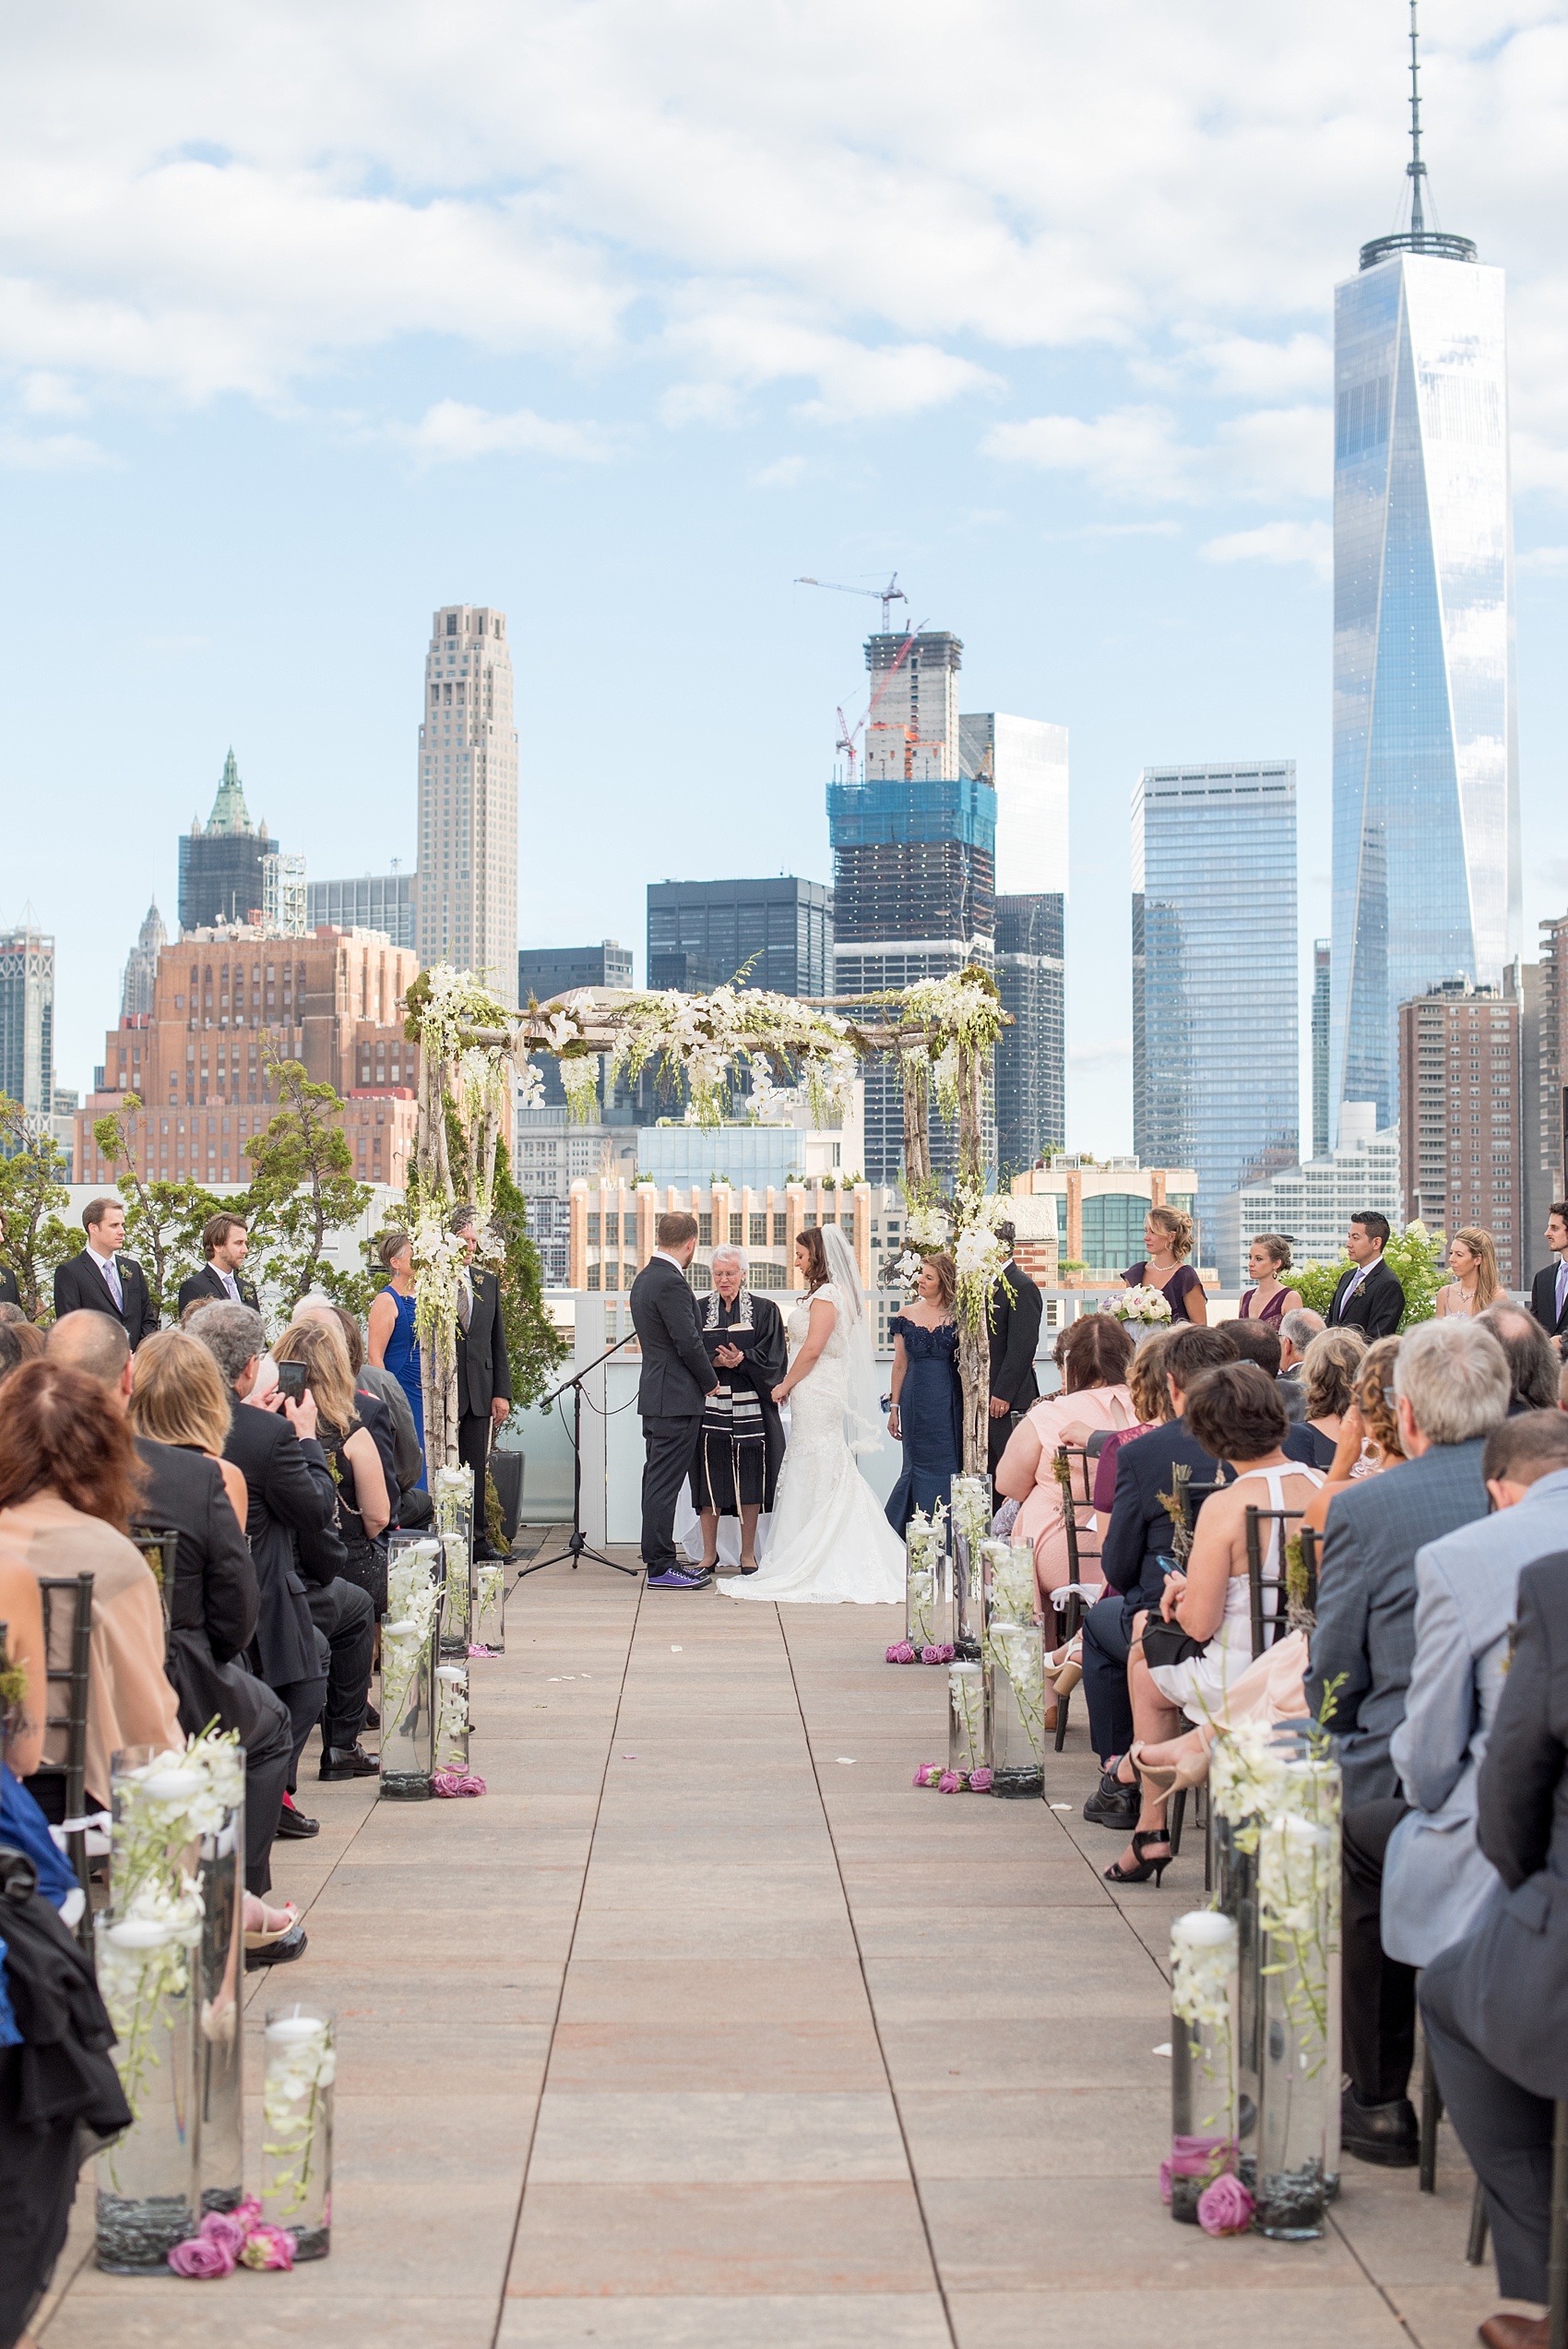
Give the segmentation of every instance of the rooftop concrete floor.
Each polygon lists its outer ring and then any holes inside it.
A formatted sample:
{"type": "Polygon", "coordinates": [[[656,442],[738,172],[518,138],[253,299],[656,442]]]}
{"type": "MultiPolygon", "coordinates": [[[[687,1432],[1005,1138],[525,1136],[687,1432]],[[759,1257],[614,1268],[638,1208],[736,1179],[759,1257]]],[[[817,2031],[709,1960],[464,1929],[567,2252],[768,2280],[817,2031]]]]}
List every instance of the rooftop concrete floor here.
{"type": "Polygon", "coordinates": [[[1327,2239],[1306,2247],[1211,2239],[1171,2224],[1155,2184],[1170,2126],[1166,1945],[1170,1916],[1204,1898],[1195,1840],[1165,1881],[1113,1892],[1099,1875],[1120,1843],[1078,1816],[1096,1774],[1079,1709],[1047,1791],[1063,1808],[913,1790],[914,1765],[944,1757],[944,1674],[884,1665],[894,1610],[736,1605],[714,1593],[660,1593],[595,1565],[525,1580],[509,1599],[505,1659],[474,1665],[475,1765],[490,1783],[483,1801],[378,1805],[373,1782],[320,1787],[308,1757],[301,1798],[323,1821],[318,1840],[278,1847],[279,1891],[308,1902],[309,1951],[287,1971],[249,1977],[250,2082],[268,1999],[323,1998],[340,2017],[333,2251],[324,2264],[207,2283],[105,2278],[90,2265],[90,2173],[40,2333],[46,2349],[293,2348],[595,2349],[1142,2349],[1459,2347],[1499,2303],[1491,2271],[1463,2265],[1471,2179],[1444,2123],[1438,2194],[1350,2162],[1327,2239]]]}

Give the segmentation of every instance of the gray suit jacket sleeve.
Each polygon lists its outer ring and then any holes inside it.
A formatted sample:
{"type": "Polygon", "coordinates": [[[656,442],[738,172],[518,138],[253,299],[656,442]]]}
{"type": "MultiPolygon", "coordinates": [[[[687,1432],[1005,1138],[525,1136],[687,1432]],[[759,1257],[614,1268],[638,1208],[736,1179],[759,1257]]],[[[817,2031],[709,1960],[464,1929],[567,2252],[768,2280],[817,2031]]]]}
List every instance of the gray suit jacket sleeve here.
{"type": "MultiPolygon", "coordinates": [[[[1555,1795],[1566,1758],[1554,1723],[1554,1663],[1550,1618],[1541,1603],[1543,1568],[1539,1565],[1522,1573],[1519,1592],[1518,1640],[1491,1735],[1479,1785],[1478,1840],[1510,1891],[1545,1866],[1551,1840],[1555,1795]]],[[[1561,1561],[1547,1560],[1547,1569],[1561,1574],[1561,1561]]]]}
{"type": "Polygon", "coordinates": [[[1422,1812],[1438,1812],[1448,1799],[1465,1770],[1478,1717],[1474,1656],[1464,1615],[1445,1569],[1421,1553],[1417,1559],[1418,1595],[1415,1617],[1416,1653],[1404,1719],[1390,1739],[1390,1757],[1408,1801],[1422,1812]]]}
{"type": "Polygon", "coordinates": [[[684,1282],[662,1283],[654,1300],[654,1309],[663,1327],[670,1346],[706,1395],[719,1382],[702,1339],[695,1299],[684,1282]]]}
{"type": "Polygon", "coordinates": [[[1313,1719],[1323,1720],[1325,1693],[1336,1680],[1326,1724],[1337,1735],[1356,1727],[1360,1704],[1371,1686],[1368,1665],[1369,1594],[1365,1567],[1354,1526],[1330,1510],[1320,1571],[1316,1626],[1311,1638],[1311,1660],[1305,1684],[1308,1711],[1313,1719]]]}

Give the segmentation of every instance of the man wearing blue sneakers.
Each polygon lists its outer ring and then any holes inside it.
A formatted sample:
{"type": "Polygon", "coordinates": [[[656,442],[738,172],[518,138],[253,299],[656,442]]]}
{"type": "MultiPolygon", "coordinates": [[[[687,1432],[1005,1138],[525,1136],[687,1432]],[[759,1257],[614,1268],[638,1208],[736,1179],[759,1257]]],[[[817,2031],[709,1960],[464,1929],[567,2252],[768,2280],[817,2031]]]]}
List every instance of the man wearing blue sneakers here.
{"type": "Polygon", "coordinates": [[[687,1566],[677,1555],[672,1533],[679,1492],[693,1465],[699,1438],[705,1397],[719,1383],[702,1338],[698,1310],[686,1274],[696,1247],[698,1226],[695,1215],[671,1210],[656,1220],[656,1250],[633,1284],[629,1304],[643,1355],[637,1404],[644,1429],[646,1450],[642,1492],[641,1553],[648,1589],[699,1590],[714,1582],[713,1571],[687,1566]]]}

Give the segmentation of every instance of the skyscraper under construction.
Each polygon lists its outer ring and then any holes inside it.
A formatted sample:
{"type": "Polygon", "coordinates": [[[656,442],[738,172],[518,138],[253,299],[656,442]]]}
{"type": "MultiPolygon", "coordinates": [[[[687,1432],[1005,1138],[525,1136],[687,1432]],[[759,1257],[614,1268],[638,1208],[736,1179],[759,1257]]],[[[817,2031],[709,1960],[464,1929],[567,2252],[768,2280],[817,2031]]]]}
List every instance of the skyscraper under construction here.
{"type": "MultiPolygon", "coordinates": [[[[835,995],[864,1000],[926,978],[951,975],[973,960],[991,969],[994,960],[996,791],[985,776],[962,771],[957,697],[962,642],[948,631],[878,635],[865,644],[873,699],[866,722],[863,769],[835,780],[827,791],[835,893],[835,995]]],[[[866,1175],[873,1185],[897,1179],[902,1158],[902,1087],[896,1069],[880,1062],[866,1072],[866,1175]]],[[[952,1177],[954,1139],[932,1115],[932,1162],[939,1183],[952,1177]]]]}

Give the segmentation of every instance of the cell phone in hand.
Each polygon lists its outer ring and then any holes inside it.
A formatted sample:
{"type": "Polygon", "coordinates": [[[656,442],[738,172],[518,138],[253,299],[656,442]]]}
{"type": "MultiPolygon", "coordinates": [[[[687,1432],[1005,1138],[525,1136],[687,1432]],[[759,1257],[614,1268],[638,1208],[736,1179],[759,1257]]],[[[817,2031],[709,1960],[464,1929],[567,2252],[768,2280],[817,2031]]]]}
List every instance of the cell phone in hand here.
{"type": "Polygon", "coordinates": [[[303,1401],[306,1387],[306,1365],[302,1363],[285,1362],[278,1365],[278,1388],[284,1399],[298,1403],[303,1401]]]}

